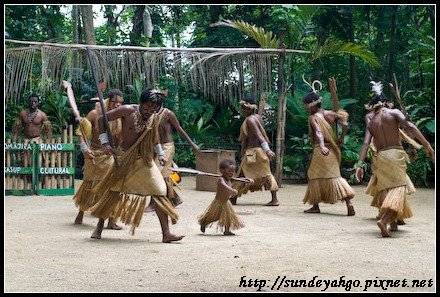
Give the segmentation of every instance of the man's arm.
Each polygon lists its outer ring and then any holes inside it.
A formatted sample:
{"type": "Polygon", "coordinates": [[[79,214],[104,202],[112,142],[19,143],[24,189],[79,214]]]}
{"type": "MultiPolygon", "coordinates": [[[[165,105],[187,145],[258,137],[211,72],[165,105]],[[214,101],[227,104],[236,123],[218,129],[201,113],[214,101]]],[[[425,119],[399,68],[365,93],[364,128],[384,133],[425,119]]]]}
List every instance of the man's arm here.
{"type": "Polygon", "coordinates": [[[315,118],[312,114],[308,119],[313,132],[318,142],[318,144],[321,150],[322,154],[327,156],[328,155],[330,150],[326,147],[324,141],[324,137],[317,123],[316,122],[315,118]]]}
{"type": "MultiPolygon", "coordinates": [[[[104,119],[103,115],[100,115],[97,120],[98,130],[99,136],[99,140],[103,148],[102,148],[105,153],[110,154],[110,153],[115,155],[116,153],[115,149],[111,147],[109,141],[109,137],[105,130],[104,123],[104,119]]],[[[108,121],[112,121],[116,120],[120,118],[122,119],[132,114],[133,110],[130,105],[123,105],[119,107],[110,111],[106,112],[108,121]]]]}
{"type": "Polygon", "coordinates": [[[170,111],[169,112],[169,118],[168,118],[170,123],[176,130],[180,136],[181,137],[184,139],[191,145],[194,152],[199,152],[200,150],[199,146],[194,143],[190,137],[186,132],[181,126],[174,112],[170,111]]]}
{"type": "Polygon", "coordinates": [[[42,130],[43,134],[47,135],[47,139],[49,140],[52,139],[52,127],[51,123],[48,118],[46,114],[43,111],[42,124],[42,130]]]}
{"type": "Polygon", "coordinates": [[[261,146],[268,156],[268,157],[272,159],[275,155],[275,154],[270,148],[268,143],[261,133],[257,122],[261,119],[257,116],[250,116],[246,119],[247,121],[249,133],[256,136],[261,146]]]}
{"type": "MultiPolygon", "coordinates": [[[[368,128],[367,126],[362,147],[361,148],[359,155],[359,160],[355,165],[356,172],[355,173],[356,179],[359,183],[361,179],[362,179],[364,174],[365,160],[372,138],[372,136],[368,128]]],[[[369,119],[366,116],[366,123],[369,119]]]]}
{"type": "Polygon", "coordinates": [[[410,135],[411,135],[415,136],[424,147],[426,152],[433,162],[435,162],[435,154],[433,149],[430,144],[418,128],[413,123],[409,121],[401,111],[397,109],[392,109],[392,113],[398,121],[400,127],[402,127],[404,131],[408,131],[410,135]]]}
{"type": "Polygon", "coordinates": [[[21,111],[19,115],[14,122],[12,127],[13,135],[13,142],[16,142],[17,139],[19,134],[20,134],[23,129],[23,124],[22,115],[24,111],[21,111]]]}

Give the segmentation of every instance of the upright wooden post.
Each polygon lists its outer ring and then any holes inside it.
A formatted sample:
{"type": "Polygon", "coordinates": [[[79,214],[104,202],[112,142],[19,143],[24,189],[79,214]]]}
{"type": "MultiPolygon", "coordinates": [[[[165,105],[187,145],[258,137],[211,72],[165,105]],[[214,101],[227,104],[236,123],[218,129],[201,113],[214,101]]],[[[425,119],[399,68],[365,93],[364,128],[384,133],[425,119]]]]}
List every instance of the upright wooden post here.
{"type": "MultiPolygon", "coordinates": [[[[277,127],[276,150],[276,160],[275,179],[280,187],[282,182],[283,166],[284,151],[285,139],[285,130],[286,108],[285,88],[284,73],[284,68],[285,52],[283,51],[278,54],[278,79],[277,83],[278,91],[278,112],[277,127]]],[[[285,49],[284,41],[285,31],[280,32],[280,48],[285,49]]]]}

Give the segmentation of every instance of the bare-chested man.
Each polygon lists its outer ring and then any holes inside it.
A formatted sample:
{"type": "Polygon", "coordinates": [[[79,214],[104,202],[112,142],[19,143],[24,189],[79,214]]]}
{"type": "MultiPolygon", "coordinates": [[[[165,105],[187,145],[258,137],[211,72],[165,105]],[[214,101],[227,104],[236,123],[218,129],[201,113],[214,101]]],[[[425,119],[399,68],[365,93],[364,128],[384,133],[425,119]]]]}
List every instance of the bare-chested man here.
{"type": "Polygon", "coordinates": [[[162,242],[167,243],[180,240],[185,236],[177,236],[170,233],[168,221],[168,215],[174,225],[178,221],[178,215],[171,202],[167,197],[167,186],[159,170],[154,161],[154,151],[158,155],[162,164],[166,161],[163,150],[159,142],[158,125],[156,111],[164,99],[164,95],[158,90],[145,89],[141,94],[140,104],[133,104],[123,105],[107,113],[110,122],[118,119],[122,119],[122,142],[117,151],[110,146],[108,136],[104,131],[103,115],[98,120],[99,138],[103,151],[115,155],[117,159],[107,172],[104,178],[93,188],[92,192],[99,196],[100,200],[91,208],[92,215],[100,218],[98,224],[91,237],[100,239],[104,221],[116,208],[115,219],[120,218],[123,223],[132,225],[131,230],[132,234],[141,221],[145,206],[147,197],[152,196],[155,203],[155,211],[159,219],[162,231],[162,242]]]}
{"type": "Polygon", "coordinates": [[[308,120],[308,127],[313,149],[313,154],[307,174],[308,178],[308,184],[306,193],[303,199],[303,203],[308,203],[314,206],[303,212],[308,213],[320,213],[319,202],[333,204],[339,201],[345,201],[347,209],[347,216],[354,216],[355,212],[350,200],[355,196],[355,191],[341,175],[340,171],[341,153],[338,144],[342,144],[347,130],[348,120],[348,113],[341,109],[337,112],[321,108],[322,99],[318,94],[319,90],[313,90],[302,98],[304,106],[310,114],[308,120]],[[341,126],[342,132],[338,139],[334,139],[333,127],[335,123],[341,126]]]}
{"type": "Polygon", "coordinates": [[[15,122],[13,126],[13,141],[16,142],[19,134],[22,130],[25,138],[35,142],[40,142],[43,134],[47,139],[51,139],[52,135],[52,131],[50,122],[47,116],[43,111],[38,108],[40,99],[37,95],[34,94],[29,96],[29,106],[25,109],[20,112],[19,116],[15,122]]]}
{"type": "Polygon", "coordinates": [[[363,164],[369,147],[372,140],[377,150],[377,155],[374,162],[375,166],[374,172],[377,179],[377,191],[380,201],[382,201],[379,214],[380,218],[377,223],[383,237],[389,237],[388,224],[390,224],[390,231],[397,231],[397,220],[401,220],[412,216],[412,212],[410,208],[406,197],[408,184],[406,172],[408,157],[402,146],[399,128],[403,129],[418,139],[425,149],[432,161],[435,162],[434,151],[429,143],[417,127],[407,119],[401,111],[397,109],[387,107],[388,100],[382,92],[382,83],[372,82],[373,86],[374,96],[365,107],[374,112],[374,116],[368,115],[367,124],[364,140],[359,156],[359,161],[356,170],[356,179],[359,181],[363,178],[364,170],[363,164]]]}
{"type": "Polygon", "coordinates": [[[237,198],[246,193],[250,190],[252,192],[262,190],[263,187],[271,192],[271,201],[264,206],[279,206],[279,201],[277,197],[278,185],[270,169],[270,159],[274,159],[275,153],[269,148],[269,140],[265,131],[262,125],[262,119],[256,112],[258,108],[255,99],[249,97],[239,103],[242,107],[242,114],[246,117],[241,127],[239,139],[241,142],[241,150],[242,160],[238,170],[238,177],[244,176],[251,179],[255,182],[252,184],[244,184],[237,181],[233,181],[232,185],[239,193],[229,199],[235,205],[237,202],[237,198]]]}
{"type": "MultiPolygon", "coordinates": [[[[176,206],[183,202],[181,198],[174,189],[174,184],[170,177],[172,172],[170,169],[173,165],[173,160],[175,153],[175,146],[173,138],[173,130],[177,131],[180,137],[190,144],[194,152],[196,153],[200,151],[199,146],[194,143],[190,137],[182,127],[174,112],[162,105],[158,111],[157,114],[159,118],[159,133],[160,143],[164,151],[167,162],[162,166],[157,157],[155,160],[156,164],[160,169],[168,188],[168,195],[172,200],[173,204],[176,206]]],[[[145,212],[154,211],[154,206],[153,199],[152,199],[145,212]]],[[[161,91],[166,98],[168,90],[161,91]]]]}
{"type": "MultiPolygon", "coordinates": [[[[100,104],[97,102],[92,110],[83,118],[77,119],[82,126],[82,121],[87,121],[91,129],[90,135],[83,135],[83,133],[88,133],[87,129],[77,129],[76,134],[80,141],[81,151],[84,157],[83,177],[83,181],[73,198],[75,204],[79,210],[74,222],[76,224],[82,224],[83,220],[84,212],[89,210],[96,202],[98,198],[90,191],[104,176],[107,170],[114,161],[113,157],[105,153],[101,149],[101,145],[98,138],[99,134],[97,120],[102,113],[100,104]],[[90,138],[90,147],[87,143],[86,139],[90,138]]],[[[108,93],[108,98],[103,101],[107,112],[120,106],[123,102],[123,93],[118,89],[111,89],[108,93]]],[[[122,124],[119,119],[110,123],[110,130],[116,146],[120,143],[122,138],[121,131],[122,124]]],[[[63,80],[63,85],[66,89],[69,100],[75,101],[73,90],[70,82],[63,80]]],[[[108,222],[107,228],[110,229],[120,230],[122,228],[114,222],[112,215],[110,216],[108,222]]]]}

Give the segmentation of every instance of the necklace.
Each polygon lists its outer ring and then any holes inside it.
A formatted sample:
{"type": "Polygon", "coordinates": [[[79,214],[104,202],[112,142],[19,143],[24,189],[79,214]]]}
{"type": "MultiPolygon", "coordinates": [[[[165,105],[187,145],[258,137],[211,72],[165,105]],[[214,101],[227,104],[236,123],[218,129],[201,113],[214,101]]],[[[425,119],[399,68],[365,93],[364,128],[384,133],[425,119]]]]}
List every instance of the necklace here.
{"type": "Polygon", "coordinates": [[[134,125],[135,131],[136,133],[140,133],[146,129],[146,123],[143,119],[139,111],[139,109],[138,108],[135,112],[134,125]]]}
{"type": "Polygon", "coordinates": [[[38,109],[34,110],[36,111],[30,112],[30,109],[27,109],[27,117],[29,122],[32,123],[33,123],[33,122],[36,117],[38,113],[38,109]]]}

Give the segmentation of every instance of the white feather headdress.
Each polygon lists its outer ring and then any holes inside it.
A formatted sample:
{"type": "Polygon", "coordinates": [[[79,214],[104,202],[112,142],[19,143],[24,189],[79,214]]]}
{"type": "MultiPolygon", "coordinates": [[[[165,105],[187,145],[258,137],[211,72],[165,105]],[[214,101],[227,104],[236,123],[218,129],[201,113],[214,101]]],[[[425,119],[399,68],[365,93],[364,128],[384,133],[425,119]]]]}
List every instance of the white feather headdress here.
{"type": "Polygon", "coordinates": [[[372,91],[373,91],[375,95],[380,96],[382,94],[383,86],[381,82],[370,81],[370,82],[372,85],[372,91]]]}

